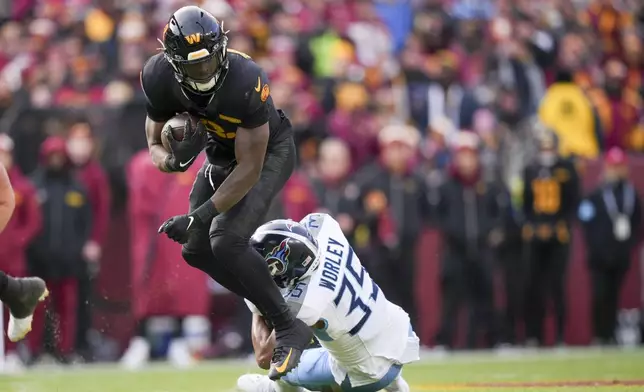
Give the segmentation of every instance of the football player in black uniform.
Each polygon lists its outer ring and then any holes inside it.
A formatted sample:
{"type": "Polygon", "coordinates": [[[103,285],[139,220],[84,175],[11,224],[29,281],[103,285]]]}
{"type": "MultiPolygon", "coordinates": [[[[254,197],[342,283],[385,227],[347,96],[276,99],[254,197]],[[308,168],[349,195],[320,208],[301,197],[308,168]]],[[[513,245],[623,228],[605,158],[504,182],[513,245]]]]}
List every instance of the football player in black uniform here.
{"type": "Polygon", "coordinates": [[[249,239],[258,226],[265,222],[265,216],[273,199],[282,188],[294,169],[296,154],[290,122],[283,112],[275,108],[270,94],[268,77],[248,55],[227,48],[228,39],[221,23],[206,11],[195,6],[180,8],[171,16],[162,36],[163,51],[148,60],[141,73],[141,84],[147,100],[146,134],[152,160],[159,169],[166,172],[185,171],[205,146],[208,159],[197,175],[190,196],[190,210],[188,214],[170,218],[158,230],[183,245],[182,254],[187,263],[203,271],[231,291],[253,302],[274,328],[277,340],[269,375],[273,379],[278,379],[297,365],[302,351],[312,339],[312,333],[306,325],[292,316],[263,259],[249,244],[249,239]],[[171,152],[163,147],[161,137],[166,121],[184,111],[200,119],[195,123],[187,120],[183,141],[172,141],[171,152]]]}
{"type": "MultiPolygon", "coordinates": [[[[46,298],[48,293],[45,283],[42,279],[34,277],[22,278],[14,278],[0,271],[0,301],[7,305],[10,311],[10,318],[7,333],[10,340],[14,342],[23,339],[30,330],[34,311],[38,303],[46,298]]],[[[4,230],[12,215],[15,207],[14,193],[6,170],[4,166],[0,163],[0,233],[4,230]]],[[[0,335],[0,339],[5,338],[0,335]]]]}
{"type": "Polygon", "coordinates": [[[548,129],[541,129],[538,134],[538,150],[537,159],[525,168],[523,176],[524,187],[523,196],[523,210],[525,222],[522,232],[527,257],[528,275],[526,311],[525,319],[527,340],[530,345],[543,343],[543,324],[548,300],[552,299],[555,314],[557,342],[563,345],[566,312],[565,301],[565,282],[572,235],[571,231],[572,221],[575,216],[579,199],[579,178],[573,161],[559,156],[558,151],[558,141],[556,135],[548,129]]]}

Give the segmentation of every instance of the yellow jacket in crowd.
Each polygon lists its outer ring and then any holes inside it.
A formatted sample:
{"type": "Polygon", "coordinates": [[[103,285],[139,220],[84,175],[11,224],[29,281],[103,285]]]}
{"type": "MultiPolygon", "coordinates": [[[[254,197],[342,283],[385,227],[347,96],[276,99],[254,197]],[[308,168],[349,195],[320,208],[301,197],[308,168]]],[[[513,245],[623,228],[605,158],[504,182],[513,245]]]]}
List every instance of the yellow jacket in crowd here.
{"type": "Polygon", "coordinates": [[[568,82],[557,82],[550,87],[543,98],[539,110],[539,117],[542,123],[554,131],[558,135],[560,152],[564,156],[574,155],[589,158],[596,158],[600,150],[596,132],[597,128],[596,120],[591,102],[586,96],[582,88],[575,84],[568,82]]]}

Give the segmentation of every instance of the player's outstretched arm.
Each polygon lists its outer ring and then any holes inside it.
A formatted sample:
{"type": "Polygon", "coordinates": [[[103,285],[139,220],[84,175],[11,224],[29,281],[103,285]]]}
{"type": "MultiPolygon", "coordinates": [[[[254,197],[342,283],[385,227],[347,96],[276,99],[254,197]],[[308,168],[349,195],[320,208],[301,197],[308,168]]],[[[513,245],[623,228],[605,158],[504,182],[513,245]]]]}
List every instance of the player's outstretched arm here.
{"type": "Polygon", "coordinates": [[[15,202],[14,193],[7,173],[4,165],[0,164],[0,233],[4,230],[12,215],[15,207],[15,202]]]}
{"type": "Polygon", "coordinates": [[[160,170],[166,172],[170,172],[170,171],[166,163],[170,153],[163,147],[161,136],[162,131],[165,124],[151,120],[149,117],[146,117],[145,127],[146,137],[151,158],[155,166],[160,170]]]}
{"type": "Polygon", "coordinates": [[[253,315],[251,330],[251,337],[257,363],[260,368],[267,370],[269,369],[275,343],[275,332],[270,330],[262,317],[254,313],[253,315]]]}

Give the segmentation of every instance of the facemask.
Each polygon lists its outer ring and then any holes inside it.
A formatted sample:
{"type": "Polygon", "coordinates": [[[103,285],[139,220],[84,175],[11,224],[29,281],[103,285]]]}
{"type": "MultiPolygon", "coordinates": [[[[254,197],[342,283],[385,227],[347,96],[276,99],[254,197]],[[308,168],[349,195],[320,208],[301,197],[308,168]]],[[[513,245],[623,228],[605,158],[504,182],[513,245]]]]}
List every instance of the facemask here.
{"type": "Polygon", "coordinates": [[[622,89],[622,84],[620,80],[610,79],[608,79],[605,84],[605,89],[608,95],[612,97],[619,97],[621,94],[623,87],[622,89]]]}
{"type": "Polygon", "coordinates": [[[557,159],[557,154],[554,152],[547,151],[545,152],[541,152],[539,155],[538,159],[540,164],[544,166],[552,166],[556,163],[557,159]]]}
{"type": "Polygon", "coordinates": [[[81,164],[86,162],[89,158],[92,152],[92,143],[88,139],[82,138],[73,138],[68,140],[67,145],[67,149],[71,160],[76,164],[81,164]]]}
{"type": "Polygon", "coordinates": [[[197,91],[203,92],[207,92],[211,90],[215,87],[217,79],[218,78],[214,77],[207,82],[203,83],[203,82],[199,83],[192,81],[188,81],[188,82],[193,89],[197,91]]]}

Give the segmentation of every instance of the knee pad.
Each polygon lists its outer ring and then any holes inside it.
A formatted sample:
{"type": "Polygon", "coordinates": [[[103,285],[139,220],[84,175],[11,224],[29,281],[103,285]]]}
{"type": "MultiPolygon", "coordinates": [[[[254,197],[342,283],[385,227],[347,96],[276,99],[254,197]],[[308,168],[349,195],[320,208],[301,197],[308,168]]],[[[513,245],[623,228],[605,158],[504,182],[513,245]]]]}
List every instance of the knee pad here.
{"type": "Polygon", "coordinates": [[[203,270],[203,268],[208,262],[208,261],[212,259],[212,254],[205,252],[197,252],[190,250],[185,247],[182,247],[182,256],[185,262],[192,267],[197,268],[203,270]]]}
{"type": "Polygon", "coordinates": [[[225,263],[233,260],[235,256],[244,251],[249,246],[248,241],[236,235],[228,233],[217,233],[210,236],[210,243],[212,252],[216,259],[225,263]]]}

